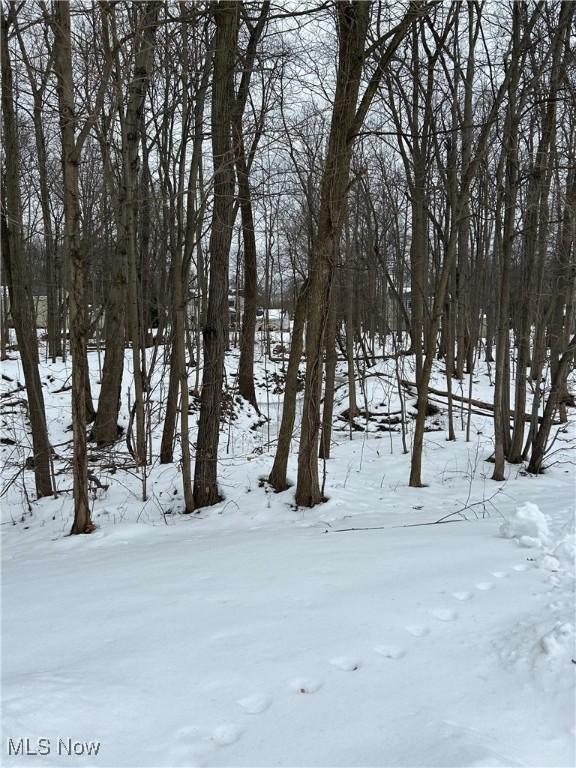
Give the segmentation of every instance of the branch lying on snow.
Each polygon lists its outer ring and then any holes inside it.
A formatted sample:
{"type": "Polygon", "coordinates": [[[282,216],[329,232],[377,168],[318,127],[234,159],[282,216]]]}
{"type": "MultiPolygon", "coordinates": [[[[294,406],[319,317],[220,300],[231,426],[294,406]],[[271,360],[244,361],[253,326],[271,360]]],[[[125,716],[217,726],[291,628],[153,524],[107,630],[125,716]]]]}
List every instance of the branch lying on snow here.
{"type": "MultiPolygon", "coordinates": [[[[493,413],[494,411],[494,404],[462,396],[456,394],[452,394],[452,399],[463,403],[470,404],[475,407],[483,410],[487,410],[493,413]]],[[[448,398],[448,392],[429,387],[428,388],[428,393],[447,398],[448,398]]],[[[417,387],[416,383],[405,380],[401,380],[401,383],[405,388],[416,389],[417,387]]],[[[527,423],[531,423],[532,417],[530,414],[525,414],[524,418],[527,423]]],[[[511,409],[510,412],[510,418],[515,418],[515,411],[511,409]]],[[[539,424],[543,418],[539,415],[539,424]]],[[[561,422],[556,421],[555,424],[559,424],[561,422]]]]}
{"type": "Polygon", "coordinates": [[[501,486],[489,498],[480,500],[479,501],[464,505],[461,509],[454,511],[435,521],[427,522],[388,526],[358,527],[353,527],[342,529],[325,530],[324,533],[335,532],[367,531],[372,530],[382,530],[394,528],[398,528],[417,527],[444,524],[454,522],[467,521],[468,519],[463,513],[465,510],[474,508],[481,505],[491,504],[497,510],[492,501],[495,497],[503,491],[505,487],[501,486]],[[450,519],[459,514],[460,518],[450,519]]]}
{"type": "Polygon", "coordinates": [[[491,500],[503,491],[505,486],[501,486],[488,498],[477,501],[470,504],[466,504],[460,509],[450,513],[436,521],[436,523],[451,522],[450,518],[455,515],[460,515],[460,520],[465,520],[469,519],[462,513],[466,510],[474,508],[481,505],[491,504],[497,512],[497,509],[491,500]]]}
{"type": "Polygon", "coordinates": [[[459,520],[447,520],[443,519],[436,521],[388,526],[358,527],[354,527],[343,529],[335,529],[331,531],[327,529],[323,533],[336,532],[367,531],[372,530],[388,530],[396,528],[418,527],[442,524],[453,522],[457,522],[467,519],[463,517],[459,520]]]}

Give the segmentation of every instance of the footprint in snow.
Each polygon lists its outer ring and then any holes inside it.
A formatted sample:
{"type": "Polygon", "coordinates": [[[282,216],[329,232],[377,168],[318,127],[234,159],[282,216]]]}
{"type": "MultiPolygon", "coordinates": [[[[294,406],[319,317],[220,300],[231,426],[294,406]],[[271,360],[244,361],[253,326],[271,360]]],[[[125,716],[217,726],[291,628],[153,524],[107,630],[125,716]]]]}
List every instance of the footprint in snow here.
{"type": "Polygon", "coordinates": [[[374,647],[374,651],[380,655],[386,658],[397,660],[403,658],[406,654],[406,650],[400,646],[392,645],[379,645],[374,647]]]}
{"type": "Polygon", "coordinates": [[[266,694],[254,694],[238,700],[237,703],[247,714],[260,714],[270,707],[273,698],[266,694]]]}
{"type": "Polygon", "coordinates": [[[234,724],[224,724],[214,729],[212,733],[212,738],[219,746],[227,746],[236,742],[243,735],[243,730],[238,726],[234,724]]]}
{"type": "Polygon", "coordinates": [[[309,694],[317,692],[322,686],[322,681],[314,678],[306,678],[296,678],[289,682],[289,688],[296,693],[309,694]]]}
{"type": "Polygon", "coordinates": [[[175,742],[170,750],[170,760],[172,765],[177,766],[187,766],[187,768],[198,768],[204,764],[205,760],[213,750],[213,746],[210,742],[208,735],[204,730],[194,726],[185,726],[178,729],[175,734],[175,742]]]}
{"type": "Polygon", "coordinates": [[[415,637],[422,637],[428,635],[430,631],[428,627],[424,625],[414,624],[408,625],[405,628],[408,633],[415,637]]]}
{"type": "Polygon", "coordinates": [[[518,572],[523,572],[527,570],[528,566],[525,564],[518,564],[513,566],[513,570],[517,571],[518,572]]]}
{"type": "Polygon", "coordinates": [[[458,614],[456,611],[449,609],[434,609],[430,612],[437,620],[445,622],[450,622],[454,621],[458,619],[458,614]]]}
{"type": "Polygon", "coordinates": [[[341,656],[330,659],[330,664],[344,671],[355,671],[360,668],[362,663],[361,660],[356,657],[341,656]]]}
{"type": "Polygon", "coordinates": [[[475,585],[477,590],[484,591],[488,591],[494,589],[494,585],[490,582],[480,582],[475,585]]]}
{"type": "Polygon", "coordinates": [[[499,579],[506,578],[508,575],[506,571],[495,571],[491,573],[492,576],[499,579]]]}
{"type": "Polygon", "coordinates": [[[456,599],[460,601],[466,601],[472,599],[474,595],[473,592],[467,591],[460,591],[452,593],[452,596],[456,599]]]}

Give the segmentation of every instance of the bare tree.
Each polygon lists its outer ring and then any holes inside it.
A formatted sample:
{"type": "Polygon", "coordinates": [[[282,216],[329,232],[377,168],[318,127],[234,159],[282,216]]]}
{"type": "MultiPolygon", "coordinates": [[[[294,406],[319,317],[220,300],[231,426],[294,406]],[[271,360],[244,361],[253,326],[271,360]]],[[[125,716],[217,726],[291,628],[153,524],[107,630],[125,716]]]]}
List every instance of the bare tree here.
{"type": "Polygon", "coordinates": [[[87,413],[86,408],[87,352],[87,340],[88,332],[85,284],[85,254],[82,247],[79,178],[78,170],[83,146],[93,125],[102,103],[110,71],[110,63],[104,66],[92,110],[77,135],[78,120],[75,106],[70,19],[70,7],[68,2],[54,3],[53,15],[44,10],[51,24],[54,36],[55,66],[58,88],[59,117],[61,136],[64,189],[65,245],[69,274],[70,343],[72,361],[72,417],[73,441],[74,519],[71,532],[75,534],[90,533],[95,527],[91,520],[88,493],[86,434],[87,413]]]}
{"type": "Polygon", "coordinates": [[[196,507],[211,506],[220,499],[217,481],[217,465],[224,362],[226,346],[228,301],[228,266],[234,216],[234,154],[231,136],[234,105],[234,73],[239,25],[239,5],[231,0],[223,0],[211,6],[216,28],[214,55],[212,99],[212,150],[214,170],[214,195],[210,241],[210,281],[206,323],[203,331],[204,363],[194,479],[194,503],[196,507]]]}
{"type": "Polygon", "coordinates": [[[399,23],[376,47],[380,54],[372,76],[358,103],[360,85],[367,53],[365,47],[371,8],[367,2],[340,2],[336,7],[339,40],[338,47],[338,65],[330,131],[322,175],[318,221],[311,259],[308,293],[308,312],[306,332],[306,378],[298,466],[296,501],[301,506],[313,506],[322,500],[318,476],[318,445],[320,421],[319,414],[323,367],[324,336],[344,215],[351,157],[354,140],[361,127],[377,89],[391,59],[411,24],[414,10],[410,9],[399,23]]]}
{"type": "Polygon", "coordinates": [[[29,271],[25,260],[22,233],[22,210],[19,175],[19,159],[20,155],[17,124],[14,103],[12,66],[10,61],[8,32],[12,19],[13,5],[9,17],[1,9],[1,37],[2,105],[4,136],[4,153],[5,171],[2,181],[2,241],[4,245],[2,255],[9,292],[11,309],[21,358],[28,401],[28,412],[32,432],[33,460],[37,497],[49,496],[53,492],[50,468],[50,446],[47,429],[42,388],[38,367],[38,352],[35,320],[29,271]]]}

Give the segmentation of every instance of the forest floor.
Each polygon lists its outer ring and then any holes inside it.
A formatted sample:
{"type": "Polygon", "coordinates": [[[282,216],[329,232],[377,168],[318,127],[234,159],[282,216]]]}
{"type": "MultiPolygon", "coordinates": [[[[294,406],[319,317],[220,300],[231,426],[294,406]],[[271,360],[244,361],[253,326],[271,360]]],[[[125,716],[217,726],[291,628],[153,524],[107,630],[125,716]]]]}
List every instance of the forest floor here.
{"type": "MultiPolygon", "coordinates": [[[[184,517],[179,463],[161,466],[155,458],[146,481],[147,500],[142,502],[142,481],[122,441],[111,451],[91,450],[93,518],[99,528],[90,536],[68,537],[71,515],[69,363],[42,364],[41,370],[59,490],[58,497],[33,502],[33,472],[19,468],[30,451],[21,391],[3,399],[3,440],[1,489],[3,546],[3,765],[192,766],[573,766],[575,724],[574,512],[573,423],[558,434],[547,472],[539,477],[528,476],[522,466],[509,466],[506,483],[491,482],[492,419],[473,412],[469,443],[457,408],[457,442],[446,442],[444,407],[428,421],[424,462],[424,489],[408,488],[409,462],[393,417],[400,407],[393,361],[382,361],[368,371],[358,404],[373,415],[359,418],[353,431],[338,416],[348,407],[344,368],[339,371],[332,458],[326,463],[326,503],[312,510],[295,508],[293,489],[275,495],[262,480],[271,468],[281,406],[281,362],[258,362],[258,397],[268,422],[230,396],[222,428],[220,474],[224,501],[215,507],[184,517]],[[9,740],[49,738],[51,754],[41,757],[8,756],[9,740]],[[100,742],[97,755],[88,756],[66,757],[69,742],[100,742]]],[[[152,390],[153,456],[158,454],[167,371],[158,365],[152,390]]],[[[474,376],[473,397],[492,401],[489,372],[484,365],[474,376]]],[[[5,363],[2,391],[11,393],[22,378],[18,359],[5,363]]],[[[238,358],[234,350],[227,359],[228,381],[232,386],[238,358]]],[[[90,353],[94,397],[98,395],[96,353],[90,353]]],[[[431,385],[446,389],[440,366],[431,385]]],[[[400,377],[413,380],[407,358],[400,377]]],[[[295,480],[297,444],[288,473],[295,480]]]]}

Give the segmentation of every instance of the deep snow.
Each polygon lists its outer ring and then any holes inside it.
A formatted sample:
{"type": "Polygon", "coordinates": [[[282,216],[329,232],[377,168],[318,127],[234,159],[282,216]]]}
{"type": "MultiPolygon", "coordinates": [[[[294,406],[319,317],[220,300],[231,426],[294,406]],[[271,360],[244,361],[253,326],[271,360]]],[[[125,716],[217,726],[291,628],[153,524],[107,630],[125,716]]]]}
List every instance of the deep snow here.
{"type": "MultiPolygon", "coordinates": [[[[259,482],[271,467],[281,396],[260,386],[259,398],[271,421],[251,429],[258,420],[253,410],[237,406],[238,418],[223,424],[221,473],[224,502],[198,515],[183,516],[179,464],[152,467],[148,480],[149,500],[143,503],[135,470],[104,469],[100,453],[93,469],[107,489],[94,489],[94,517],[99,529],[88,537],[69,537],[71,494],[33,503],[28,513],[14,447],[5,447],[3,514],[3,765],[196,766],[569,766],[574,764],[574,477],[571,452],[572,426],[559,436],[557,461],[543,477],[526,477],[521,467],[511,467],[505,485],[490,481],[491,420],[474,414],[470,441],[446,442],[444,432],[428,432],[424,465],[425,489],[407,488],[409,457],[402,454],[400,435],[378,431],[375,421],[367,432],[334,431],[334,456],[327,464],[327,503],[313,510],[295,509],[292,490],[276,495],[259,482]],[[51,754],[44,757],[8,756],[8,738],[50,739],[51,754]],[[101,742],[97,757],[66,758],[55,753],[59,738],[101,742]]],[[[68,440],[69,392],[55,393],[70,373],[62,362],[42,366],[51,438],[56,445],[68,440]]],[[[365,379],[366,403],[385,414],[398,409],[391,362],[377,367],[389,377],[365,379]]],[[[474,396],[491,400],[488,372],[479,372],[474,396]]],[[[155,408],[160,409],[164,387],[159,369],[154,385],[155,408]]],[[[280,366],[269,361],[257,369],[259,382],[280,366]]],[[[344,384],[338,391],[337,414],[348,405],[344,384]]],[[[228,357],[228,382],[233,381],[238,355],[228,357]]],[[[9,432],[22,440],[23,423],[16,418],[9,432]]],[[[56,469],[65,467],[67,446],[60,446],[56,469]]],[[[7,376],[18,377],[16,360],[3,367],[7,376]]],[[[61,474],[60,489],[70,488],[70,476],[61,474]]],[[[106,461],[123,462],[119,447],[106,461]]],[[[25,472],[28,492],[32,500],[31,472],[25,472]]],[[[295,477],[295,452],[289,472],[295,477]]],[[[434,384],[445,389],[439,373],[434,384]]]]}

